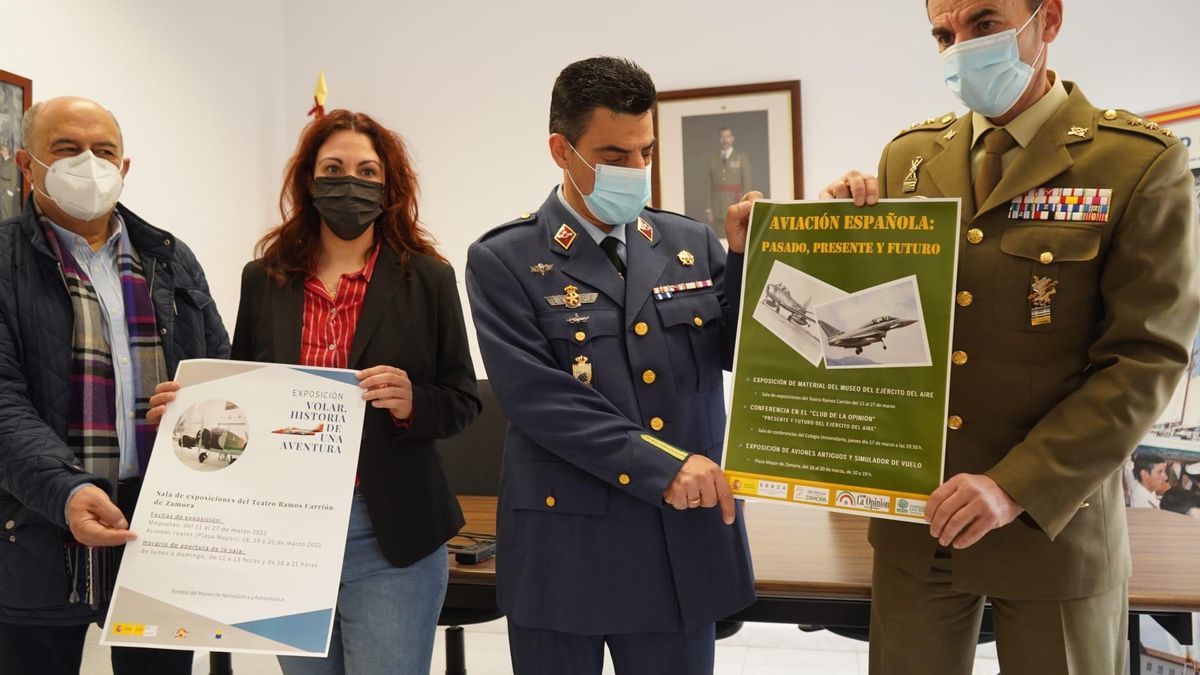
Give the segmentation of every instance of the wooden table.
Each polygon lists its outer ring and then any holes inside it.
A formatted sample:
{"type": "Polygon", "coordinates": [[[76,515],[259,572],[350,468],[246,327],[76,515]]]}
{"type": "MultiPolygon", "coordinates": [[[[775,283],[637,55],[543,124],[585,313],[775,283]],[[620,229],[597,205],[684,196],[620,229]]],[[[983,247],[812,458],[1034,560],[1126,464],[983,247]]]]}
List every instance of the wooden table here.
{"type": "MultiPolygon", "coordinates": [[[[762,503],[747,503],[745,515],[756,576],[757,602],[730,620],[804,624],[865,631],[869,624],[872,550],[866,538],[867,518],[762,503]]],[[[1133,567],[1130,589],[1131,673],[1139,655],[1135,651],[1140,642],[1137,615],[1152,615],[1182,644],[1192,644],[1191,613],[1200,609],[1200,520],[1160,510],[1132,509],[1128,511],[1133,567]]],[[[446,605],[484,608],[495,606],[494,560],[475,566],[458,565],[452,560],[446,605]]],[[[467,521],[466,532],[495,533],[496,497],[459,497],[467,521]]],[[[990,613],[985,618],[985,632],[990,625],[990,613]]]]}

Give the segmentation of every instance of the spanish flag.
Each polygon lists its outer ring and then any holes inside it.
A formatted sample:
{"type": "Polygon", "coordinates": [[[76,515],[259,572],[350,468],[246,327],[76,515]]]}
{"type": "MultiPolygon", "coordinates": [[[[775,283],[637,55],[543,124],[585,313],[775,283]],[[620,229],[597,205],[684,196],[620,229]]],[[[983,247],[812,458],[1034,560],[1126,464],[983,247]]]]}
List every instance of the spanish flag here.
{"type": "Polygon", "coordinates": [[[319,118],[324,115],[324,104],[327,97],[328,89],[323,71],[319,73],[313,99],[314,104],[307,115],[319,118]]]}

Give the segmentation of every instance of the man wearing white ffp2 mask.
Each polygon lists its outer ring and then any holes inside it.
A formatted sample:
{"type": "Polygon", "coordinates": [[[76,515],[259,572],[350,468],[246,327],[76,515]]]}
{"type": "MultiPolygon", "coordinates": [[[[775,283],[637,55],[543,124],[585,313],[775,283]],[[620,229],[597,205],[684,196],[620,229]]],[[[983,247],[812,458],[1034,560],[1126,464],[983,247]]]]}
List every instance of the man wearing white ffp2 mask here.
{"type": "MultiPolygon", "coordinates": [[[[171,234],[148,224],[117,201],[130,162],[123,157],[121,132],[112,114],[91,100],[56,97],[28,110],[16,163],[33,190],[19,216],[0,222],[0,361],[0,526],[4,531],[0,553],[0,673],[78,674],[89,624],[103,620],[125,543],[136,537],[128,529],[155,436],[146,419],[147,400],[184,358],[228,358],[229,342],[196,257],[171,234]]],[[[127,648],[110,650],[114,675],[183,675],[191,672],[192,652],[127,648]]]]}
{"type": "Polygon", "coordinates": [[[870,204],[881,198],[960,198],[962,203],[944,477],[923,508],[927,527],[875,519],[868,530],[874,552],[869,668],[872,675],[969,675],[986,602],[992,605],[999,671],[1024,675],[1116,675],[1126,671],[1128,582],[1132,570],[1121,476],[1133,450],[1167,405],[1185,371],[1200,311],[1195,254],[1197,242],[1186,148],[1169,130],[1123,111],[1093,107],[1079,87],[1047,69],[1049,46],[1063,28],[1063,0],[927,0],[928,19],[944,64],[945,83],[973,110],[967,115],[943,114],[902,130],[884,149],[877,178],[850,171],[821,194],[870,204]]]}

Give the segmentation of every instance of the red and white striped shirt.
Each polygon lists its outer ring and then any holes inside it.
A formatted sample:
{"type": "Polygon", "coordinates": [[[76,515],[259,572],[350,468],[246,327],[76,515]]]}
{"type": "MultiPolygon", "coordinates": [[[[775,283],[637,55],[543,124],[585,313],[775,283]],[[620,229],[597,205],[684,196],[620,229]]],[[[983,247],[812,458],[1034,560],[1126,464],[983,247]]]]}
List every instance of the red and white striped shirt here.
{"type": "Polygon", "coordinates": [[[331,297],[324,284],[314,272],[306,279],[304,287],[304,305],[300,357],[302,365],[314,367],[347,368],[358,321],[361,315],[364,300],[380,249],[378,244],[363,268],[357,272],[341,275],[336,295],[331,297]]]}

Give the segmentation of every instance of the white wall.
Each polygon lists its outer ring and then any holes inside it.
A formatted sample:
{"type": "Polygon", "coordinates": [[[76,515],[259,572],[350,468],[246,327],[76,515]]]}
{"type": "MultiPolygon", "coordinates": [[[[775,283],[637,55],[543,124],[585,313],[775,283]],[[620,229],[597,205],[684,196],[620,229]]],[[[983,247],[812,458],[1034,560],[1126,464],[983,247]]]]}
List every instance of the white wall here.
{"type": "Polygon", "coordinates": [[[131,166],[121,201],[154,225],[173,232],[194,250],[204,267],[225,322],[232,328],[238,299],[240,272],[265,224],[278,220],[275,205],[283,159],[286,155],[283,100],[284,44],[282,1],[206,0],[202,2],[51,0],[3,0],[5,31],[0,43],[0,68],[33,79],[34,101],[60,95],[78,95],[93,98],[113,111],[120,121],[131,166]]]}
{"type": "MultiPolygon", "coordinates": [[[[746,0],[733,4],[711,0],[615,0],[581,3],[528,0],[503,3],[372,0],[207,0],[200,2],[141,0],[6,0],[4,13],[10,29],[0,43],[0,67],[33,78],[36,100],[61,93],[92,96],[116,111],[122,123],[133,162],[124,201],[150,221],[174,231],[198,252],[228,325],[235,317],[239,271],[265,227],[276,223],[281,171],[305,121],[317,72],[324,69],[330,86],[329,106],[366,111],[402,133],[411,144],[423,183],[422,216],[461,275],[469,243],[493,226],[537,207],[560,177],[546,150],[549,91],[560,68],[574,60],[602,53],[631,57],[651,72],[660,90],[791,79],[801,79],[806,196],[850,167],[873,170],[881,147],[902,125],[959,107],[940,84],[940,67],[920,0],[861,0],[855,3],[803,0],[746,0]]],[[[1051,66],[1082,85],[1095,104],[1144,111],[1200,98],[1193,33],[1200,22],[1200,3],[1190,0],[1129,3],[1117,0],[1066,0],[1066,28],[1050,51],[1051,66]]]]}
{"type": "MultiPolygon", "coordinates": [[[[334,12],[322,0],[290,0],[285,16],[287,97],[290,103],[311,95],[316,72],[324,69],[330,88],[328,106],[352,108],[373,114],[408,138],[422,177],[422,216],[461,275],[469,243],[495,225],[537,208],[561,175],[546,152],[549,93],[556,74],[570,61],[598,54],[626,55],[648,69],[660,90],[794,79],[801,80],[805,187],[809,198],[849,167],[874,171],[880,149],[903,125],[960,107],[941,85],[941,69],[921,0],[861,0],[855,3],[802,0],[707,0],[572,2],[533,0],[513,2],[406,2],[359,0],[334,12]]],[[[1200,23],[1200,4],[1194,0],[1157,0],[1148,4],[1113,0],[1066,0],[1064,33],[1049,51],[1051,67],[1081,84],[1095,105],[1147,110],[1200,98],[1194,31],[1200,23]]],[[[297,135],[303,119],[288,117],[288,136],[297,135]]]]}

